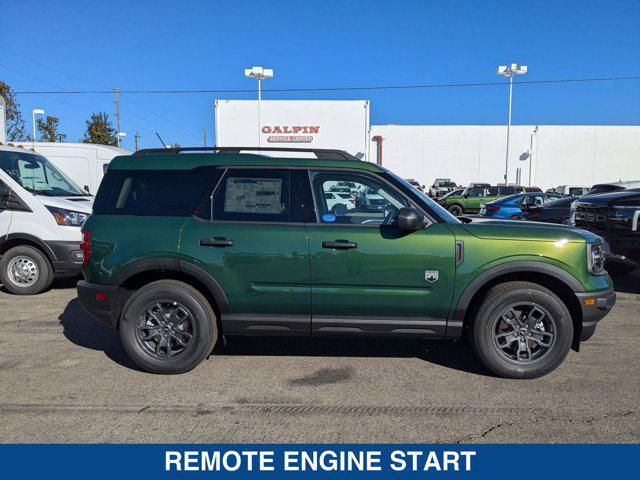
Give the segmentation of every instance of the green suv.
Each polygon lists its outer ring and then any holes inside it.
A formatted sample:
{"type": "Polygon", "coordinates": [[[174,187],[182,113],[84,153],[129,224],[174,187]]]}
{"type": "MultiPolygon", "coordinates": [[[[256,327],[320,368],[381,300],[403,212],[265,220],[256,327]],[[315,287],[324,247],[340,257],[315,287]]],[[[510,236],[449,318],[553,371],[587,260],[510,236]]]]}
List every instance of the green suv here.
{"type": "Polygon", "coordinates": [[[142,150],[133,155],[113,159],[98,191],[92,214],[83,227],[84,277],[77,287],[81,304],[97,318],[118,329],[126,352],[145,371],[167,374],[189,371],[211,354],[217,341],[230,336],[369,336],[391,338],[454,339],[466,335],[481,362],[498,375],[516,378],[538,377],[556,368],[570,351],[593,334],[598,321],[608,313],[616,300],[611,281],[604,268],[602,240],[594,234],[574,228],[522,222],[478,221],[463,223],[392,172],[339,151],[287,149],[298,158],[268,157],[264,148],[251,148],[252,154],[236,149],[214,149],[212,154],[191,149],[142,150]],[[326,194],[346,185],[353,193],[337,199],[326,194]],[[371,197],[369,202],[355,202],[364,192],[371,197]]]}
{"type": "Polygon", "coordinates": [[[471,213],[477,213],[481,210],[481,205],[506,196],[525,192],[525,187],[513,186],[499,186],[477,185],[466,188],[460,195],[454,196],[447,196],[440,204],[455,216],[471,213]]]}

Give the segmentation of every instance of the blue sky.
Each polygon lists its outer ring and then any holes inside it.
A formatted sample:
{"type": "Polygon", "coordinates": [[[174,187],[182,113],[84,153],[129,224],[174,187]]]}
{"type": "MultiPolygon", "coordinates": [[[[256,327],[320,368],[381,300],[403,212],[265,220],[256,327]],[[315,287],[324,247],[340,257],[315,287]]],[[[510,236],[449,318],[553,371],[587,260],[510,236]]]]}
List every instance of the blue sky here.
{"type": "MultiPolygon", "coordinates": [[[[497,81],[496,66],[514,61],[530,66],[526,80],[640,75],[640,1],[537,1],[533,0],[489,1],[258,1],[60,1],[0,0],[0,46],[12,51],[0,50],[0,78],[19,90],[112,89],[230,89],[255,87],[255,82],[243,77],[243,68],[258,64],[274,68],[276,77],[264,83],[265,88],[281,88],[481,82],[497,81]]],[[[506,121],[507,91],[503,86],[392,91],[265,93],[264,99],[371,99],[373,124],[501,124],[506,121]]],[[[515,87],[513,124],[640,124],[640,80],[586,84],[524,85],[515,87]]],[[[201,144],[203,127],[213,139],[213,99],[218,98],[255,98],[255,94],[122,95],[122,129],[128,133],[124,146],[131,149],[135,130],[141,132],[141,146],[159,146],[154,134],[158,130],[165,140],[186,145],[201,144]]],[[[86,120],[94,110],[114,113],[113,95],[19,95],[25,120],[36,107],[61,118],[61,129],[71,142],[82,138],[86,120]]]]}

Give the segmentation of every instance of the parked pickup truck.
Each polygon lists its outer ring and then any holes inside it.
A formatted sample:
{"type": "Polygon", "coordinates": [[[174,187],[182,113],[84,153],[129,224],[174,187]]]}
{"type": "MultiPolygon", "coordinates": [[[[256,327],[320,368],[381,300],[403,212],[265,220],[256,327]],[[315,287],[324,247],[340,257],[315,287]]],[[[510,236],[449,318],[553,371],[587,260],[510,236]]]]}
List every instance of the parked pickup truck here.
{"type": "Polygon", "coordinates": [[[83,227],[84,277],[78,284],[79,302],[98,319],[119,330],[124,350],[139,367],[150,372],[169,374],[189,371],[210,355],[217,340],[232,336],[367,336],[391,338],[452,339],[467,336],[479,360],[495,374],[512,378],[538,378],[559,366],[570,350],[593,335],[597,324],[616,302],[612,283],[605,270],[603,243],[599,236],[579,229],[528,222],[478,220],[464,223],[392,172],[339,151],[298,149],[319,158],[273,158],[242,153],[237,149],[215,148],[213,153],[196,153],[204,149],[174,148],[138,152],[112,161],[96,197],[93,212],[83,227]],[[357,207],[333,212],[324,194],[341,181],[385,200],[381,208],[357,207]]]}

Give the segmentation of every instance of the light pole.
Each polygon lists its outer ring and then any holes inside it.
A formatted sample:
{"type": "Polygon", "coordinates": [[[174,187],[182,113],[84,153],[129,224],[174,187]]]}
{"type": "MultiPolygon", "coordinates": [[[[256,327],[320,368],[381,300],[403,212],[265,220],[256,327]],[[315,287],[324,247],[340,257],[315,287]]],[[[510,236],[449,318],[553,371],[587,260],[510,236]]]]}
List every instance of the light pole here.
{"type": "Polygon", "coordinates": [[[260,130],[261,126],[261,81],[265,79],[273,77],[273,69],[267,69],[257,66],[253,66],[255,67],[245,69],[244,72],[245,77],[249,78],[253,78],[257,79],[258,83],[258,146],[261,147],[261,134],[260,130]]]}
{"type": "Polygon", "coordinates": [[[508,183],[508,174],[509,152],[510,131],[512,111],[512,97],[513,75],[522,75],[527,73],[528,67],[526,66],[513,63],[507,66],[498,66],[497,70],[497,74],[509,78],[509,99],[508,118],[507,131],[506,150],[505,171],[504,180],[506,186],[508,183]]]}
{"type": "Polygon", "coordinates": [[[121,140],[122,138],[127,136],[126,132],[122,132],[118,131],[117,134],[117,144],[119,148],[121,145],[121,140]]]}
{"type": "Polygon", "coordinates": [[[32,114],[33,135],[32,149],[35,153],[36,132],[36,118],[35,120],[36,115],[44,115],[45,111],[42,109],[33,109],[32,114]]]}
{"type": "Polygon", "coordinates": [[[530,136],[530,140],[529,161],[529,170],[528,185],[531,186],[532,167],[533,155],[533,142],[534,134],[537,138],[539,126],[536,126],[530,136]]]}

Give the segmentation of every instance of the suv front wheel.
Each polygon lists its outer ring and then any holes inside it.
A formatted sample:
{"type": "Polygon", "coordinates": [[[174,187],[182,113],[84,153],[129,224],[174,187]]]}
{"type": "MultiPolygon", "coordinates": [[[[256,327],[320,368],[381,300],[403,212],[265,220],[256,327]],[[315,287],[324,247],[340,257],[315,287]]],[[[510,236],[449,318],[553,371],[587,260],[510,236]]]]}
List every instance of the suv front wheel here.
{"type": "Polygon", "coordinates": [[[573,323],[569,312],[562,300],[549,290],[535,283],[516,281],[498,285],[489,290],[469,330],[470,340],[474,350],[481,361],[493,372],[506,378],[536,378],[551,372],[562,362],[569,352],[573,337],[573,323]]]}
{"type": "Polygon", "coordinates": [[[51,264],[43,253],[34,247],[27,245],[21,245],[12,248],[5,252],[0,259],[0,281],[10,293],[21,295],[32,295],[40,293],[48,288],[54,279],[54,271],[51,264]]]}
{"type": "Polygon", "coordinates": [[[215,313],[208,301],[198,290],[182,282],[173,280],[161,280],[149,284],[141,288],[130,297],[125,306],[120,324],[120,335],[126,352],[136,365],[148,372],[164,374],[176,374],[186,372],[194,368],[210,354],[217,339],[218,333],[215,313]]]}

